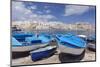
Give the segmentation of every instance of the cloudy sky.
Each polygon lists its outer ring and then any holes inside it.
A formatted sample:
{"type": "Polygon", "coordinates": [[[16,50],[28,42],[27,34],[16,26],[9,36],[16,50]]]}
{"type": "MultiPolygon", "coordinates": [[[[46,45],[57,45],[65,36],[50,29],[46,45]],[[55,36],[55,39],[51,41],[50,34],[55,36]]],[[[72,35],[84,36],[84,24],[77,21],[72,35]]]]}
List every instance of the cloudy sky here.
{"type": "Polygon", "coordinates": [[[65,4],[67,5],[63,4],[60,4],[48,3],[32,2],[27,2],[13,1],[12,4],[12,21],[30,21],[34,20],[47,21],[57,21],[67,23],[83,22],[93,23],[94,25],[95,21],[95,7],[93,6],[87,6],[73,5],[65,4]]]}

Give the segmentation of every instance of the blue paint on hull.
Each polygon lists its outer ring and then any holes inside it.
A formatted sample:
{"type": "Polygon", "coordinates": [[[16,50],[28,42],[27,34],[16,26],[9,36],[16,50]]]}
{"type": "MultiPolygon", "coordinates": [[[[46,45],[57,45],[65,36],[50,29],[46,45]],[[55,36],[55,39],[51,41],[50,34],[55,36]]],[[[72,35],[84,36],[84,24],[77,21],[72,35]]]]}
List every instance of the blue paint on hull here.
{"type": "Polygon", "coordinates": [[[82,39],[74,35],[66,34],[68,35],[56,35],[57,40],[59,44],[66,46],[64,47],[77,48],[85,48],[86,46],[86,42],[82,39]]]}
{"type": "Polygon", "coordinates": [[[56,49],[57,48],[53,48],[53,49],[43,51],[32,53],[31,52],[31,57],[32,61],[35,61],[48,57],[53,54],[56,49]]]}

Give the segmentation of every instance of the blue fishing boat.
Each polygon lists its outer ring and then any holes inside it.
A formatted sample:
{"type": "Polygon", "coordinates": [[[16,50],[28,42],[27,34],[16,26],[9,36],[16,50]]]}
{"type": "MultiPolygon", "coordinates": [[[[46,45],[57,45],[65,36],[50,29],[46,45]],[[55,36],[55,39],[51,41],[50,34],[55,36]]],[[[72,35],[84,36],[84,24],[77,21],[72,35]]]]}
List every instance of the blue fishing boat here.
{"type": "Polygon", "coordinates": [[[96,35],[94,34],[89,36],[88,35],[87,40],[89,42],[95,42],[96,40],[96,35]]]}
{"type": "Polygon", "coordinates": [[[23,52],[33,50],[35,48],[32,44],[28,43],[24,43],[20,42],[16,39],[13,37],[12,38],[12,52],[23,52]],[[34,47],[34,48],[33,49],[33,47],[34,47]]]}
{"type": "Polygon", "coordinates": [[[86,41],[87,41],[87,36],[85,35],[76,35],[79,37],[86,41]]]}
{"type": "Polygon", "coordinates": [[[83,51],[84,53],[84,51],[86,47],[86,42],[82,39],[72,34],[68,34],[64,35],[56,35],[56,40],[57,38],[59,48],[62,53],[66,53],[76,55],[80,55],[83,51]]]}
{"type": "Polygon", "coordinates": [[[24,42],[26,37],[31,37],[35,35],[32,33],[20,31],[21,32],[15,31],[13,33],[12,31],[12,36],[17,39],[17,40],[22,42],[23,40],[24,42]]]}
{"type": "Polygon", "coordinates": [[[21,31],[23,30],[17,27],[18,26],[13,26],[12,28],[12,32],[17,31],[21,31]]]}
{"type": "Polygon", "coordinates": [[[52,39],[52,37],[51,37],[48,35],[49,36],[45,35],[40,35],[38,36],[30,34],[24,34],[20,33],[22,34],[15,34],[12,38],[12,51],[22,52],[23,51],[29,51],[37,49],[43,47],[47,46],[52,39]]]}
{"type": "Polygon", "coordinates": [[[17,34],[15,33],[12,38],[12,58],[16,58],[28,56],[30,53],[30,51],[34,50],[45,47],[51,44],[49,42],[53,39],[50,37],[45,35],[41,35],[37,36],[35,34],[33,35],[29,33],[29,34],[24,33],[23,35],[22,33],[20,34],[21,33],[17,34]],[[15,35],[16,35],[16,36],[15,37],[15,35]],[[21,35],[22,35],[22,36],[21,37],[21,35]]]}
{"type": "Polygon", "coordinates": [[[88,43],[87,48],[90,50],[95,52],[96,50],[96,44],[94,43],[88,43]]]}
{"type": "Polygon", "coordinates": [[[56,49],[56,46],[46,46],[48,47],[41,48],[30,52],[32,61],[35,61],[48,57],[54,53],[56,49]]]}
{"type": "Polygon", "coordinates": [[[87,40],[88,44],[87,48],[92,51],[96,51],[96,35],[92,35],[88,37],[87,40]]]}
{"type": "Polygon", "coordinates": [[[38,35],[38,37],[42,42],[43,43],[47,43],[53,40],[54,40],[53,37],[47,34],[42,34],[38,35]]]}
{"type": "Polygon", "coordinates": [[[30,51],[29,51],[27,47],[23,46],[22,43],[21,43],[13,37],[12,38],[12,58],[15,59],[13,58],[18,58],[28,56],[30,51]]]}

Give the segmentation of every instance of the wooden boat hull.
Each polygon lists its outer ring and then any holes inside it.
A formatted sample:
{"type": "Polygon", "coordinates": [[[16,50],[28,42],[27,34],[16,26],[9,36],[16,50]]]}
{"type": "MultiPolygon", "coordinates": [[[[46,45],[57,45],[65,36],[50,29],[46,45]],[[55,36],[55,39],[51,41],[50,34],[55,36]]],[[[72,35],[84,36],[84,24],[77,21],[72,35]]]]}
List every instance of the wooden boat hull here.
{"type": "Polygon", "coordinates": [[[30,55],[30,51],[25,51],[21,52],[12,52],[12,59],[21,58],[21,57],[25,57],[30,55]]]}
{"type": "Polygon", "coordinates": [[[87,39],[87,42],[90,43],[95,43],[97,41],[93,40],[87,39]]]}
{"type": "Polygon", "coordinates": [[[70,63],[79,62],[84,58],[85,54],[85,50],[79,55],[74,55],[70,54],[62,53],[59,54],[59,59],[61,62],[62,63],[70,63]]]}
{"type": "Polygon", "coordinates": [[[30,52],[32,61],[36,61],[50,56],[54,54],[56,49],[56,46],[55,48],[51,48],[53,49],[43,51],[37,52],[33,53],[35,52],[30,52]]]}
{"type": "Polygon", "coordinates": [[[59,44],[59,48],[61,52],[61,53],[65,53],[74,55],[78,55],[82,54],[82,52],[86,49],[84,48],[73,48],[69,47],[59,44]]]}
{"type": "Polygon", "coordinates": [[[88,42],[91,43],[95,43],[96,41],[96,36],[95,35],[93,36],[89,36],[87,39],[88,42]]]}
{"type": "Polygon", "coordinates": [[[12,47],[12,52],[22,52],[34,50],[39,48],[44,47],[48,45],[48,43],[44,43],[46,44],[37,44],[26,46],[24,46],[12,47]]]}
{"type": "Polygon", "coordinates": [[[62,54],[63,53],[75,55],[79,55],[82,54],[86,47],[86,41],[85,41],[79,37],[75,35],[72,35],[68,34],[66,35],[58,35],[56,36],[58,43],[59,48],[62,54]]]}
{"type": "Polygon", "coordinates": [[[95,53],[96,49],[96,44],[94,43],[88,43],[88,46],[87,46],[89,50],[94,51],[95,53]]]}

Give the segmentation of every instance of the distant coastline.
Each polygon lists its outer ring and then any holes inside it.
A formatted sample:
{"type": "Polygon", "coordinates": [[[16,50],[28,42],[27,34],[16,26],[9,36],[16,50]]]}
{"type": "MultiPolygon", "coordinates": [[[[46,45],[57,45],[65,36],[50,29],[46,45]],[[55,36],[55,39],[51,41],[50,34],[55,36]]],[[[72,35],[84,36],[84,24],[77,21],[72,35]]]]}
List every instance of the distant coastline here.
{"type": "Polygon", "coordinates": [[[12,27],[16,26],[16,27],[26,30],[31,30],[29,31],[33,30],[31,31],[36,30],[50,30],[54,29],[65,30],[84,30],[91,31],[95,31],[95,25],[87,23],[81,22],[79,22],[71,24],[64,23],[54,22],[39,22],[35,21],[31,22],[27,21],[22,22],[21,20],[21,22],[19,21],[15,22],[12,22],[12,27]]]}

